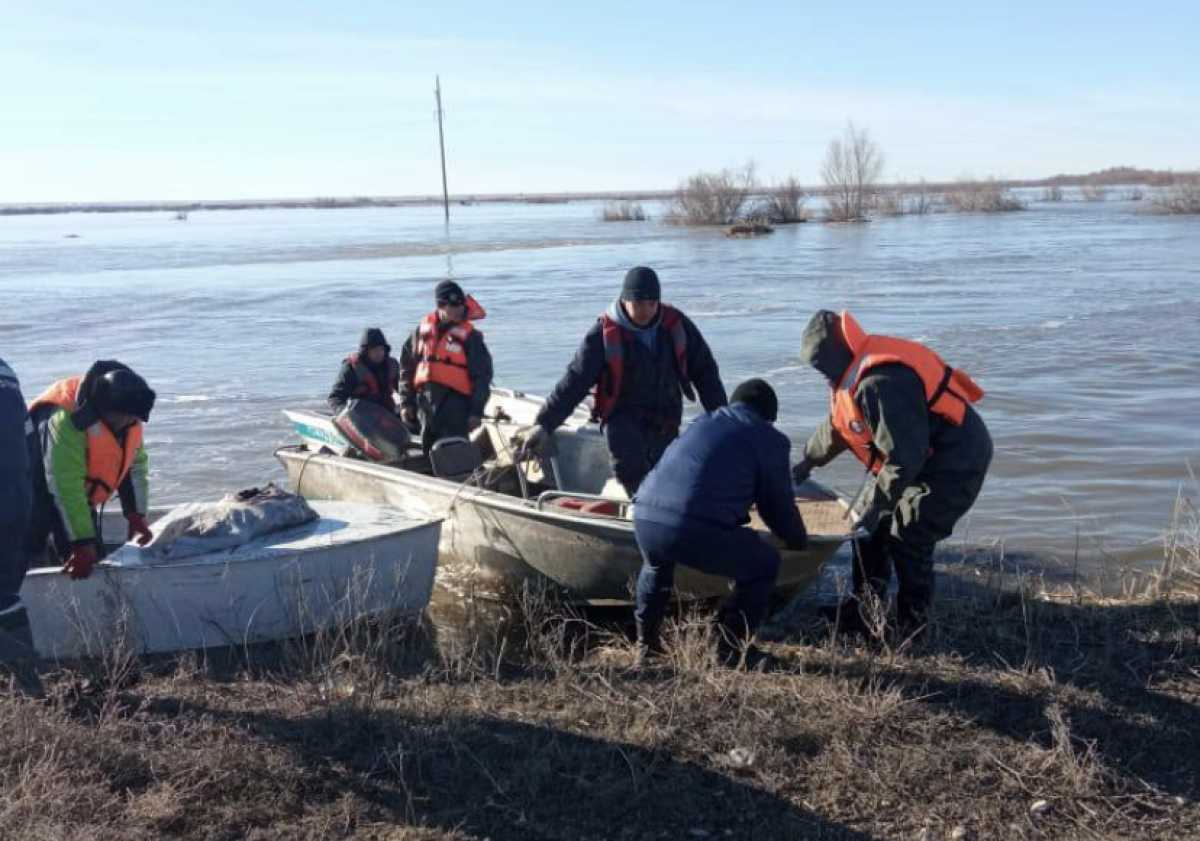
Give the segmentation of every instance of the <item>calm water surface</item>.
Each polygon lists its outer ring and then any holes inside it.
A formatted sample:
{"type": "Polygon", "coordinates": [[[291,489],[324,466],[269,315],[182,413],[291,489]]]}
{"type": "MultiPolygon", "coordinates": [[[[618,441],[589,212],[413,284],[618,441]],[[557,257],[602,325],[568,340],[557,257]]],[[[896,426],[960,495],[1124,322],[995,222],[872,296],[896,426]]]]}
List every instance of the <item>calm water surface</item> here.
{"type": "MultiPolygon", "coordinates": [[[[943,215],[880,220],[864,226],[801,225],[750,241],[656,223],[601,223],[596,204],[458,206],[448,233],[437,208],[207,212],[180,223],[168,213],[0,217],[0,355],[15,367],[30,398],[54,378],[81,372],[95,358],[121,358],[146,376],[161,395],[147,434],[156,504],[206,498],[283,475],[270,453],[290,438],[281,408],[320,408],[341,361],[365,325],[381,325],[396,347],[431,305],[432,285],[449,274],[458,280],[490,310],[483,327],[496,361],[497,384],[544,395],[559,375],[584,331],[615,295],[625,269],[640,262],[658,268],[667,297],[697,321],[716,353],[728,388],[748,376],[766,376],[781,394],[781,427],[800,443],[826,410],[824,382],[796,361],[801,328],[815,308],[851,309],[870,330],[921,339],[976,377],[989,393],[980,408],[996,440],[996,459],[982,498],[958,534],[970,543],[1002,541],[1009,552],[1070,564],[1077,549],[1085,564],[1107,567],[1155,562],[1177,493],[1196,490],[1186,464],[1200,465],[1200,219],[1148,216],[1133,202],[1034,204],[1026,212],[995,216],[943,215]]],[[[861,474],[847,455],[818,476],[853,494],[861,474]]]]}

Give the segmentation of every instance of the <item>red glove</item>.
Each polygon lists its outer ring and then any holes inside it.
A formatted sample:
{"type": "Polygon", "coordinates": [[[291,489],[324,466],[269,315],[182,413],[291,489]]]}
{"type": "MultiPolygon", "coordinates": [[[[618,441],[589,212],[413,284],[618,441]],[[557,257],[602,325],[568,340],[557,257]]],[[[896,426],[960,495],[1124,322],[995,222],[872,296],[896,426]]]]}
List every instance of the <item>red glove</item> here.
{"type": "Polygon", "coordinates": [[[128,527],[127,540],[132,541],[136,538],[136,541],[139,546],[146,546],[153,538],[153,534],[144,516],[138,513],[134,513],[127,516],[128,527]]]}
{"type": "Polygon", "coordinates": [[[71,578],[76,580],[88,578],[98,558],[96,545],[90,541],[74,545],[64,564],[62,572],[71,578]]]}

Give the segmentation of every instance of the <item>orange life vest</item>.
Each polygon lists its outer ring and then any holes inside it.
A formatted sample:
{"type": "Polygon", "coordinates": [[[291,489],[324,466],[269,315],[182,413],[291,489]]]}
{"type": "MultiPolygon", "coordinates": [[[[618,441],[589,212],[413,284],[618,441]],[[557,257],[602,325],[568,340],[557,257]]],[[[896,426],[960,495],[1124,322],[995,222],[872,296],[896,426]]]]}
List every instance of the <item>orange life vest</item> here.
{"type": "MultiPolygon", "coordinates": [[[[143,442],[142,424],[138,420],[125,431],[123,445],[109,428],[99,419],[86,429],[87,443],[86,489],[89,502],[92,506],[99,506],[112,497],[125,479],[143,442]]],[[[58,381],[52,384],[30,404],[29,411],[33,411],[40,407],[50,405],[59,407],[70,413],[77,409],[78,389],[82,378],[77,376],[58,381]]]]}
{"type": "MultiPolygon", "coordinates": [[[[625,362],[625,342],[633,340],[624,328],[606,312],[600,317],[606,366],[593,394],[592,420],[602,422],[608,419],[618,403],[622,388],[625,362]]],[[[681,390],[691,402],[696,399],[688,374],[687,361],[687,341],[681,313],[670,305],[660,304],[660,326],[667,331],[672,343],[681,390]]]]}
{"type": "Polygon", "coordinates": [[[395,406],[393,392],[397,389],[399,382],[399,366],[397,361],[390,356],[386,357],[387,367],[387,383],[385,387],[380,384],[373,370],[359,352],[354,352],[344,360],[349,364],[354,371],[358,383],[353,393],[356,398],[370,398],[384,403],[389,410],[395,406]]]}
{"type": "Polygon", "coordinates": [[[837,387],[831,391],[831,424],[859,460],[872,472],[877,474],[883,467],[883,459],[873,442],[871,430],[855,398],[857,387],[870,369],[886,364],[901,364],[913,370],[921,379],[924,387],[927,407],[930,412],[955,425],[963,424],[967,406],[980,400],[985,393],[967,374],[946,364],[937,353],[917,342],[887,336],[866,334],[856,320],[848,312],[842,312],[840,318],[842,339],[853,354],[853,358],[837,387]]]}
{"type": "Polygon", "coordinates": [[[472,395],[473,387],[468,371],[468,361],[466,353],[466,342],[475,329],[471,321],[482,319],[487,313],[469,294],[466,299],[466,320],[445,328],[440,328],[438,313],[433,312],[424,317],[417,329],[417,339],[414,350],[418,363],[414,378],[414,387],[419,388],[427,383],[438,383],[467,396],[472,395]]]}

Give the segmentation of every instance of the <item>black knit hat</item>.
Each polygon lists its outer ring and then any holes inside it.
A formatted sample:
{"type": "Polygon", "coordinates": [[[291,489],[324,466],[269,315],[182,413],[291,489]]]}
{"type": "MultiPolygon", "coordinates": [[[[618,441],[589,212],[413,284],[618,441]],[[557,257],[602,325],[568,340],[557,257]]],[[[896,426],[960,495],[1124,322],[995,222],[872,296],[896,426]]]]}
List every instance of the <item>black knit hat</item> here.
{"type": "Polygon", "coordinates": [[[114,360],[100,360],[93,364],[82,380],[79,390],[83,398],[80,410],[90,409],[96,412],[123,412],[134,416],[144,422],[148,421],[157,396],[143,378],[127,366],[114,360]]]}
{"type": "Polygon", "coordinates": [[[625,276],[621,293],[621,300],[628,301],[646,300],[657,301],[661,300],[661,294],[659,278],[653,269],[642,266],[638,266],[629,270],[625,276]]]}
{"type": "Polygon", "coordinates": [[[743,382],[737,386],[730,398],[730,403],[743,403],[751,407],[765,420],[772,423],[777,419],[778,407],[778,402],[776,394],[772,387],[764,380],[758,378],[754,378],[743,382]]]}
{"type": "Polygon", "coordinates": [[[370,347],[383,346],[390,353],[391,348],[382,330],[377,327],[371,327],[364,329],[360,339],[360,350],[365,353],[370,347]]]}
{"type": "Polygon", "coordinates": [[[455,282],[451,280],[444,280],[439,282],[435,289],[435,300],[438,305],[460,305],[465,303],[465,294],[462,288],[455,282]]]}

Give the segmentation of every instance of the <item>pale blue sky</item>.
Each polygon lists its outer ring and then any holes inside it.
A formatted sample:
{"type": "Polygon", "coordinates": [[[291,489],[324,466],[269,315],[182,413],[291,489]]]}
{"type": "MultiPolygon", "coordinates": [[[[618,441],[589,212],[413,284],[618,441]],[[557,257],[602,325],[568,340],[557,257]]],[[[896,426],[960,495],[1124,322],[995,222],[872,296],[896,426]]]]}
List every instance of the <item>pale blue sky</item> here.
{"type": "Polygon", "coordinates": [[[1200,2],[1126,4],[1069,2],[991,4],[870,2],[809,4],[804,2],[504,3],[302,2],[296,0],[76,3],[5,1],[0,9],[0,202],[422,194],[440,191],[432,91],[435,72],[443,76],[451,192],[527,192],[671,187],[690,172],[754,161],[767,179],[792,173],[814,184],[825,146],[849,118],[869,129],[885,150],[887,178],[1032,177],[1123,164],[1176,169],[1200,168],[1200,2]]]}

